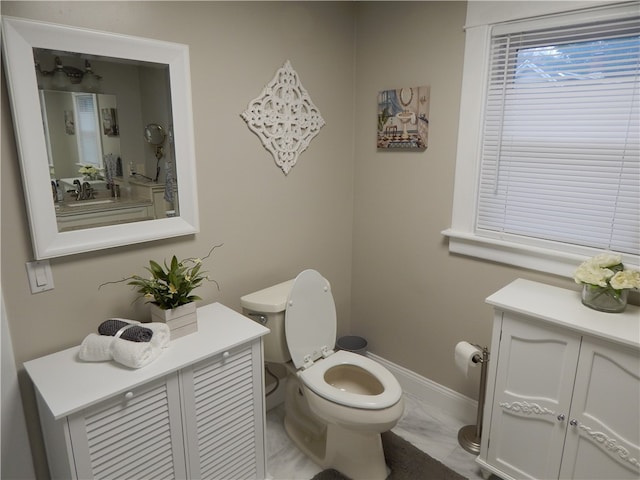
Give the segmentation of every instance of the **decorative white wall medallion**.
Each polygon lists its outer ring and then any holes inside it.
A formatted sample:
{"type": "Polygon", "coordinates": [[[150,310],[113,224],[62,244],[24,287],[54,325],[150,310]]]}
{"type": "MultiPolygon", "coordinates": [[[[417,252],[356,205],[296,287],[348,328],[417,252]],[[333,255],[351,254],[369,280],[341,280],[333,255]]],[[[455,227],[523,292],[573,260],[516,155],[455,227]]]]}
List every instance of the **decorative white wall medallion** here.
{"type": "Polygon", "coordinates": [[[248,126],[260,139],[265,147],[272,155],[276,163],[286,175],[296,163],[299,156],[308,146],[311,140],[318,134],[320,129],[325,123],[319,111],[300,82],[298,75],[287,60],[283,67],[279,68],[274,77],[258,97],[249,102],[247,110],[241,114],[248,126]]]}

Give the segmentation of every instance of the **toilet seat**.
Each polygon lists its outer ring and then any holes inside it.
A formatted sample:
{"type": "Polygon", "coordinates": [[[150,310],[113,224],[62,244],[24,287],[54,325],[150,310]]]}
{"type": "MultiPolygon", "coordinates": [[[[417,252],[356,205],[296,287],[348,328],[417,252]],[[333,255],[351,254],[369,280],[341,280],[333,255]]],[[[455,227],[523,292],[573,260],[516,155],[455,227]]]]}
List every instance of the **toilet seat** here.
{"type": "Polygon", "coordinates": [[[310,269],[302,272],[296,277],[290,290],[286,306],[285,317],[285,329],[288,348],[293,362],[297,369],[310,367],[314,361],[331,353],[335,345],[337,324],[335,304],[332,296],[329,282],[316,271],[310,269]]]}
{"type": "Polygon", "coordinates": [[[401,399],[402,391],[395,377],[385,368],[376,362],[361,355],[345,351],[333,352],[336,336],[337,325],[335,304],[331,292],[329,282],[316,271],[310,269],[302,272],[295,279],[287,300],[285,316],[285,329],[288,348],[301,381],[311,390],[328,401],[345,406],[362,409],[379,410],[395,405],[401,399]],[[361,394],[342,390],[331,385],[325,379],[325,373],[332,368],[342,365],[351,365],[363,369],[379,381],[383,388],[382,393],[375,395],[361,394]]]}
{"type": "Polygon", "coordinates": [[[300,371],[298,375],[302,382],[311,390],[320,396],[335,403],[350,407],[371,410],[387,408],[396,404],[402,398],[402,390],[396,378],[384,367],[378,363],[366,357],[350,352],[341,350],[336,352],[328,357],[313,364],[310,368],[300,371]],[[382,384],[384,391],[377,395],[367,395],[343,391],[326,382],[325,375],[328,370],[339,365],[351,365],[362,368],[374,377],[382,384]]]}

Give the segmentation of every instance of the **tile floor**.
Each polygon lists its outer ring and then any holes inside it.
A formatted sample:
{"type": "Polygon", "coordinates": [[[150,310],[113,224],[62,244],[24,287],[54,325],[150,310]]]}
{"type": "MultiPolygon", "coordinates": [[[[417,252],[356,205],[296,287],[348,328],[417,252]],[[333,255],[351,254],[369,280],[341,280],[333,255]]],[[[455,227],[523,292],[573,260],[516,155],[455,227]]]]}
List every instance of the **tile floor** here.
{"type": "MultiPolygon", "coordinates": [[[[480,470],[474,460],[475,456],[467,452],[459,446],[457,439],[458,430],[465,424],[442,411],[421,403],[416,397],[405,393],[405,412],[393,431],[420,449],[470,480],[482,480],[480,470]]],[[[284,409],[282,404],[267,412],[267,426],[268,472],[273,480],[309,480],[322,469],[310,460],[292,444],[285,432],[283,426],[284,409]]]]}

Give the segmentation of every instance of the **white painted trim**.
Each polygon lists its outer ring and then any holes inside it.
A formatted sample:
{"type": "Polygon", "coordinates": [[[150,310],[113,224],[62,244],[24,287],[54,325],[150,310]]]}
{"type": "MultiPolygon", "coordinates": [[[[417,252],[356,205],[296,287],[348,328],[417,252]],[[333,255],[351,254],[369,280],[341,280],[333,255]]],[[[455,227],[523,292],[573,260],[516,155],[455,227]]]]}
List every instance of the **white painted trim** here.
{"type": "Polygon", "coordinates": [[[496,1],[482,1],[470,0],[467,5],[466,27],[491,24],[544,16],[574,11],[580,9],[594,8],[621,3],[620,0],[580,0],[558,1],[506,1],[502,0],[496,1]]]}
{"type": "Polygon", "coordinates": [[[412,371],[391,362],[368,351],[366,356],[379,363],[389,370],[396,378],[400,384],[404,392],[411,394],[421,401],[440,409],[446,412],[455,418],[469,424],[475,424],[477,417],[477,408],[478,402],[457,392],[435,382],[412,371]]]}

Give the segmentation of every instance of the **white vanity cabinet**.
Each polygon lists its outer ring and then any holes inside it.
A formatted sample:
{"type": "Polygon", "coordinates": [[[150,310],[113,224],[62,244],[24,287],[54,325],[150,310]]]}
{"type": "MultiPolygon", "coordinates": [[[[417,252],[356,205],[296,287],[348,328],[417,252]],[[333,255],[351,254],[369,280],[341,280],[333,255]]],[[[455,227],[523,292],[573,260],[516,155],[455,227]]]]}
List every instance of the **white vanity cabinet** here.
{"type": "MultiPolygon", "coordinates": [[[[105,204],[97,204],[95,208],[86,209],[80,202],[77,207],[68,207],[65,212],[58,212],[57,217],[57,224],[60,232],[67,231],[105,226],[116,224],[150,220],[155,218],[154,206],[149,204],[132,203],[131,205],[118,203],[113,203],[105,204]],[[70,210],[74,208],[78,209],[76,211],[70,210]]],[[[88,207],[94,206],[89,204],[88,207]]]]}
{"type": "Polygon", "coordinates": [[[134,196],[147,199],[152,202],[154,218],[160,219],[167,217],[167,211],[179,211],[177,189],[175,185],[173,186],[174,194],[173,196],[174,200],[171,204],[164,199],[165,189],[165,184],[138,180],[130,176],[127,180],[132,189],[134,196]]]}
{"type": "Polygon", "coordinates": [[[504,479],[639,479],[640,470],[640,308],[629,305],[625,314],[598,313],[581,305],[580,293],[524,280],[517,280],[488,298],[487,302],[495,307],[495,313],[480,455],[477,460],[486,475],[493,473],[504,479]]]}
{"type": "Polygon", "coordinates": [[[25,368],[34,382],[51,477],[64,479],[126,479],[157,478],[200,479],[261,479],[266,478],[264,380],[261,336],[268,333],[267,329],[218,303],[198,308],[198,332],[172,341],[156,361],[136,371],[111,362],[84,363],[77,358],[78,346],[25,363],[25,368]]]}

